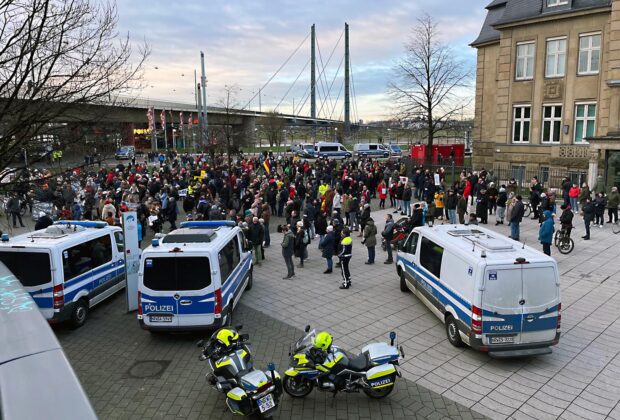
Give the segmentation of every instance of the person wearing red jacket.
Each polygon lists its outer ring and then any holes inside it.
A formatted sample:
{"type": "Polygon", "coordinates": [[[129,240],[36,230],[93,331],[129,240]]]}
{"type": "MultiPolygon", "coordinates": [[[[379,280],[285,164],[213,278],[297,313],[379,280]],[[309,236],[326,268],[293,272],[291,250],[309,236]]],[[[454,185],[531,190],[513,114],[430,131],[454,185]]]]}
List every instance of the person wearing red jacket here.
{"type": "Polygon", "coordinates": [[[579,213],[579,201],[578,199],[581,192],[581,190],[578,186],[577,184],[573,183],[571,189],[570,187],[569,194],[570,206],[573,211],[577,213],[579,213]]]}
{"type": "Polygon", "coordinates": [[[379,197],[380,202],[379,203],[379,207],[384,209],[385,207],[385,201],[387,197],[387,187],[384,180],[382,180],[379,184],[377,188],[377,192],[379,197]]]}

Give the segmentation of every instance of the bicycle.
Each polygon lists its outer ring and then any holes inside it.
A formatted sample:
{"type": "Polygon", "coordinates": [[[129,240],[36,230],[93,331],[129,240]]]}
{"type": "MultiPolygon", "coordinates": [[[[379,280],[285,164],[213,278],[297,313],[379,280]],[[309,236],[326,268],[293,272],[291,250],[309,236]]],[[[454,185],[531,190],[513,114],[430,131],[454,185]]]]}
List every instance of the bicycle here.
{"type": "Polygon", "coordinates": [[[524,209],[524,217],[527,218],[531,215],[533,210],[532,206],[530,202],[523,201],[524,209]]]}
{"type": "Polygon", "coordinates": [[[615,235],[616,234],[620,233],[620,219],[616,221],[612,224],[612,231],[615,235]]]}
{"type": "Polygon", "coordinates": [[[560,253],[565,255],[570,253],[574,248],[574,243],[573,239],[569,236],[567,231],[564,229],[556,231],[554,238],[554,244],[558,249],[560,253]]]}

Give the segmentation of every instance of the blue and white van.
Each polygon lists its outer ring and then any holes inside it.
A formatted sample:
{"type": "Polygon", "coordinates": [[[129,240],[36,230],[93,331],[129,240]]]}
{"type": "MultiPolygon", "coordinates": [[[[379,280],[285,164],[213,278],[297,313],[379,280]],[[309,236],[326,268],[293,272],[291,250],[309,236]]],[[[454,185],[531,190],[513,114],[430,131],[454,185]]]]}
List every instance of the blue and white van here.
{"type": "Polygon", "coordinates": [[[379,143],[360,143],[354,145],[354,151],[358,157],[384,158],[390,158],[390,151],[386,145],[379,143]]]}
{"type": "Polygon", "coordinates": [[[180,228],[158,239],[154,239],[152,245],[143,251],[140,263],[138,293],[139,301],[138,318],[141,328],[156,331],[192,330],[230,325],[232,321],[233,309],[239,301],[244,291],[252,288],[252,256],[242,231],[231,221],[195,221],[182,223],[180,228]]]}
{"type": "Polygon", "coordinates": [[[345,148],[341,143],[329,142],[318,142],[315,146],[315,157],[318,158],[343,159],[341,160],[352,157],[352,153],[345,148]]]}
{"type": "Polygon", "coordinates": [[[401,291],[411,291],[437,316],[445,323],[447,336],[451,344],[458,347],[465,344],[496,357],[511,357],[546,354],[551,352],[550,347],[559,343],[561,318],[560,284],[557,264],[554,259],[534,249],[485,228],[465,225],[440,225],[432,227],[418,227],[400,244],[397,259],[397,268],[401,291]]]}
{"type": "Polygon", "coordinates": [[[83,325],[91,308],[125,287],[125,275],[124,242],[121,228],[109,225],[104,222],[80,221],[59,221],[45,229],[21,235],[11,238],[5,234],[0,244],[0,259],[16,276],[37,304],[41,312],[50,324],[69,320],[75,328],[83,325]]]}

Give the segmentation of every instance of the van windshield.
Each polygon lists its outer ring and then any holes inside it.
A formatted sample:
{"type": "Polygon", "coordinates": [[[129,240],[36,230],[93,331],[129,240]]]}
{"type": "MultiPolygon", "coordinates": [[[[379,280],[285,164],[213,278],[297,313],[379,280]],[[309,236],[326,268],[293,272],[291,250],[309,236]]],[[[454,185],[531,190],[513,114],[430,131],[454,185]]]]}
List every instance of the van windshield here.
{"type": "Polygon", "coordinates": [[[11,271],[24,287],[33,287],[43,285],[51,282],[51,277],[50,258],[48,253],[44,252],[28,252],[2,251],[0,254],[0,261],[11,271]]]}
{"type": "Polygon", "coordinates": [[[306,144],[308,145],[304,145],[304,147],[302,147],[306,150],[304,151],[310,152],[314,152],[315,148],[314,145],[310,144],[306,144]]]}
{"type": "Polygon", "coordinates": [[[145,258],[143,281],[144,286],[151,290],[162,291],[201,290],[211,285],[211,273],[209,259],[206,257],[163,257],[159,258],[145,258]]]}

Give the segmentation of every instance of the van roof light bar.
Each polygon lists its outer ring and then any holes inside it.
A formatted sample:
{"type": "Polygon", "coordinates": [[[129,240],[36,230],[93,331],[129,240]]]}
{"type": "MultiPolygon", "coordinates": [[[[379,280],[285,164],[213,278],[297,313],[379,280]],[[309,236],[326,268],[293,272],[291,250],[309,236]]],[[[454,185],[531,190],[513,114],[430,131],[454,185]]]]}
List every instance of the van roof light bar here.
{"type": "Polygon", "coordinates": [[[103,221],[90,221],[68,220],[61,220],[54,222],[54,225],[67,226],[72,227],[81,226],[87,228],[96,228],[100,229],[108,226],[108,223],[103,221]]]}
{"type": "Polygon", "coordinates": [[[235,227],[236,225],[235,221],[219,220],[221,221],[192,221],[182,222],[180,225],[181,228],[207,228],[230,227],[235,227]]]}

